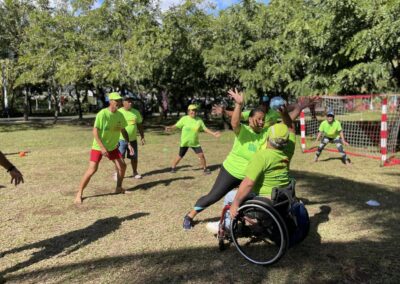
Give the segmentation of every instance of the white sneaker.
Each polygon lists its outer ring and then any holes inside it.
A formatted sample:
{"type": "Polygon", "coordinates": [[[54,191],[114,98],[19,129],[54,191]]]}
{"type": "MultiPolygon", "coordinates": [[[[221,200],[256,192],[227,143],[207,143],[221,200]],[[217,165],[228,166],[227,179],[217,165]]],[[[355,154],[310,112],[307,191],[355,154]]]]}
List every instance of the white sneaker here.
{"type": "Polygon", "coordinates": [[[136,179],[140,179],[143,177],[139,174],[137,174],[133,177],[136,179]]]}
{"type": "Polygon", "coordinates": [[[208,222],[206,226],[206,229],[211,233],[215,235],[217,235],[219,230],[219,221],[215,221],[217,222],[208,222]]]}
{"type": "Polygon", "coordinates": [[[117,181],[118,177],[117,179],[117,172],[113,173],[112,177],[114,181],[117,181]]]}

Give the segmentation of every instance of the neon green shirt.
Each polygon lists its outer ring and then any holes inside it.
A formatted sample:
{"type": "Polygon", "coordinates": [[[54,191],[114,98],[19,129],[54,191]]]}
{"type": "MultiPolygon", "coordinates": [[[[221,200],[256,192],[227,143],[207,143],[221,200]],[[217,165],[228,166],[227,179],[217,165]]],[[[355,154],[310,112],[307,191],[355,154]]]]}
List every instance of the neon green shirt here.
{"type": "MultiPolygon", "coordinates": [[[[99,136],[107,151],[111,151],[116,149],[121,131],[127,125],[124,117],[121,113],[117,111],[113,113],[107,108],[100,111],[96,116],[94,127],[98,129],[99,136]]],[[[96,140],[94,138],[92,146],[92,149],[101,151],[101,149],[96,140]]]]}
{"type": "Polygon", "coordinates": [[[339,135],[342,130],[341,124],[339,121],[335,120],[334,119],[331,125],[327,120],[326,120],[322,122],[319,128],[319,132],[325,133],[324,134],[325,138],[326,137],[335,139],[340,137],[340,135],[339,135]]]}
{"type": "Polygon", "coordinates": [[[193,118],[188,115],[186,115],[179,119],[179,120],[175,125],[177,128],[182,129],[180,146],[183,147],[198,147],[200,146],[198,136],[199,136],[199,132],[204,130],[206,127],[202,119],[197,117],[193,118]]]}
{"type": "MultiPolygon", "coordinates": [[[[139,111],[133,108],[129,109],[131,110],[125,110],[123,107],[118,110],[124,117],[128,125],[124,128],[127,132],[129,137],[129,141],[136,141],[137,139],[137,128],[138,130],[137,124],[141,124],[143,120],[143,119],[139,111]]],[[[125,140],[121,132],[119,139],[120,140],[125,140]]]]}
{"type": "Polygon", "coordinates": [[[223,163],[224,168],[234,177],[240,179],[244,179],[245,175],[245,171],[249,161],[250,161],[254,154],[258,151],[260,147],[266,140],[267,129],[265,128],[259,133],[254,132],[251,127],[243,124],[241,124],[240,131],[238,135],[236,135],[234,143],[231,151],[223,163]]]}
{"type": "MultiPolygon", "coordinates": [[[[281,120],[281,116],[279,112],[272,109],[269,109],[264,118],[264,128],[267,128],[276,123],[277,123],[277,121],[281,120]]],[[[250,111],[245,111],[243,112],[242,112],[241,116],[244,121],[248,121],[250,113],[250,111]]]]}
{"type": "Polygon", "coordinates": [[[294,133],[290,133],[288,145],[282,150],[268,148],[264,148],[257,152],[249,163],[246,172],[246,177],[255,182],[253,189],[253,192],[257,195],[270,198],[271,197],[272,189],[276,187],[282,187],[288,185],[290,181],[289,172],[289,166],[295,150],[295,142],[296,138],[294,133]]]}

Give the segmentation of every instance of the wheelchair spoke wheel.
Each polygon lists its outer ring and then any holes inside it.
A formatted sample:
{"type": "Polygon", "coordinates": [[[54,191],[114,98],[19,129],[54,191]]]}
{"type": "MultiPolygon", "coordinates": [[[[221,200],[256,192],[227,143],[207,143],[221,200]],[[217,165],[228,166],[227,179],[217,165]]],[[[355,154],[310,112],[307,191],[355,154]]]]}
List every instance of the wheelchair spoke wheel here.
{"type": "Polygon", "coordinates": [[[246,204],[239,208],[237,217],[231,222],[231,235],[234,243],[240,254],[253,263],[263,265],[270,265],[278,261],[286,252],[288,245],[288,234],[286,226],[278,213],[273,208],[269,208],[256,204],[246,204]]]}

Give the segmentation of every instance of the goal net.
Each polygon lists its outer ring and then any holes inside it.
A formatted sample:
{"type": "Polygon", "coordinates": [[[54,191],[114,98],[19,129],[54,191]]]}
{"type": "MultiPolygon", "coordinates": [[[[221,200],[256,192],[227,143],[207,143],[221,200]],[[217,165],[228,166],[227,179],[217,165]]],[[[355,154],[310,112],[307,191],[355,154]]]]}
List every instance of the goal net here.
{"type": "MultiPolygon", "coordinates": [[[[311,109],[306,109],[302,112],[300,117],[301,133],[301,141],[302,149],[304,153],[314,152],[318,149],[319,141],[317,145],[315,141],[317,136],[320,123],[326,119],[326,112],[333,111],[336,119],[341,122],[342,127],[345,138],[351,146],[345,146],[345,150],[348,155],[361,156],[381,160],[381,165],[384,166],[396,164],[400,164],[399,134],[400,124],[400,95],[355,95],[353,96],[323,96],[321,101],[317,105],[311,109]]],[[[328,144],[325,150],[337,152],[336,148],[334,144],[328,144]]]]}

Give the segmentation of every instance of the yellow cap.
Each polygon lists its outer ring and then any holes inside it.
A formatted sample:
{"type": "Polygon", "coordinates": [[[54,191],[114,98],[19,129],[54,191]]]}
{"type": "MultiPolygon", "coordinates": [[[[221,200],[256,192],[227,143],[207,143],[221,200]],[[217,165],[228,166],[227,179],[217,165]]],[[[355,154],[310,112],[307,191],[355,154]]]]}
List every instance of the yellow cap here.
{"type": "Polygon", "coordinates": [[[122,100],[122,97],[118,94],[120,93],[114,92],[112,93],[110,93],[108,94],[109,100],[122,100]]]}
{"type": "Polygon", "coordinates": [[[188,106],[188,110],[197,110],[197,105],[193,104],[192,104],[188,106]]]}
{"type": "Polygon", "coordinates": [[[268,132],[268,139],[274,146],[278,147],[278,148],[286,145],[289,138],[289,131],[288,127],[285,124],[281,123],[276,123],[269,128],[268,132]]]}

